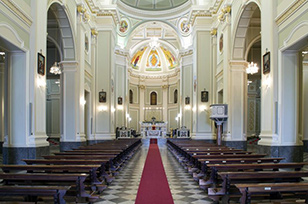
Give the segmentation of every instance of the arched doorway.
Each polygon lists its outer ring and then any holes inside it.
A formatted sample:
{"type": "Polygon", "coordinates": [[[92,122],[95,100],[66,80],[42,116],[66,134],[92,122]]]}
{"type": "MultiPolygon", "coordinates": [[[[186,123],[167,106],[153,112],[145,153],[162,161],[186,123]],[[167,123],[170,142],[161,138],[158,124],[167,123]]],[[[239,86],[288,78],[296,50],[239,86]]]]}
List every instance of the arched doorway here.
{"type": "Polygon", "coordinates": [[[259,7],[256,3],[252,2],[243,6],[243,7],[238,14],[238,23],[235,30],[234,37],[231,66],[241,70],[243,74],[243,79],[240,86],[236,81],[237,77],[234,73],[230,83],[238,84],[237,89],[237,98],[241,97],[241,99],[232,98],[233,104],[238,104],[232,106],[231,113],[234,120],[230,125],[231,126],[232,138],[242,140],[244,149],[246,148],[247,139],[258,136],[260,132],[260,128],[261,108],[260,109],[261,93],[260,87],[261,81],[261,33],[261,12],[259,7]],[[251,64],[252,62],[258,66],[259,70],[255,73],[248,73],[247,69],[251,64]],[[241,133],[241,136],[236,136],[241,133]]]}
{"type": "MultiPolygon", "coordinates": [[[[57,3],[52,3],[48,9],[47,24],[47,60],[46,73],[47,71],[46,79],[47,83],[46,100],[46,132],[49,138],[50,139],[54,139],[57,144],[59,141],[65,141],[65,136],[68,135],[67,130],[75,131],[75,128],[71,129],[70,128],[74,122],[72,118],[75,111],[69,111],[74,107],[75,103],[71,103],[70,100],[75,100],[73,95],[69,93],[74,93],[76,84],[73,81],[69,86],[67,80],[70,76],[66,72],[65,66],[68,61],[70,65],[75,59],[75,52],[74,39],[68,15],[62,6],[57,3]],[[60,72],[52,72],[51,69],[55,69],[53,68],[60,70],[60,72]]],[[[72,136],[76,137],[76,133],[72,136]]]]}

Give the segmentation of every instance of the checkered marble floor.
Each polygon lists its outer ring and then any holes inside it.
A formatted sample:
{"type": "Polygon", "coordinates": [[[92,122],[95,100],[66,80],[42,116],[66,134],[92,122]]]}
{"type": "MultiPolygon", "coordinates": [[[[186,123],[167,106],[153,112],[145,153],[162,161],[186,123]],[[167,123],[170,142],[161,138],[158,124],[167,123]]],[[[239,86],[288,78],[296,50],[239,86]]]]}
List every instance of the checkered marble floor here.
{"type": "MultiPolygon", "coordinates": [[[[149,140],[143,140],[143,146],[128,163],[123,169],[110,186],[102,192],[101,200],[94,203],[105,204],[133,204],[135,201],[144,165],[148,150],[149,140]]],[[[177,162],[170,152],[168,151],[164,140],[159,140],[159,146],[165,170],[171,191],[175,204],[191,204],[189,203],[198,204],[212,204],[211,200],[209,199],[204,191],[200,190],[197,184],[181,165],[177,162]]]]}

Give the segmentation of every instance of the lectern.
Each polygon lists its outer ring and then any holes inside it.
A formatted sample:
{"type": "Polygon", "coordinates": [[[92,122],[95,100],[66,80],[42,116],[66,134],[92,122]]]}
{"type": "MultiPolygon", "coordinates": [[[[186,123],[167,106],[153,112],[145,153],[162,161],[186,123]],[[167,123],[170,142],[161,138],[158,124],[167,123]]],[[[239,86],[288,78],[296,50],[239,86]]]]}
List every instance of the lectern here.
{"type": "Polygon", "coordinates": [[[224,121],[227,121],[228,117],[228,105],[226,104],[214,104],[210,105],[210,107],[211,112],[210,119],[214,120],[214,121],[217,125],[217,145],[221,145],[222,136],[221,135],[222,125],[224,121]]]}

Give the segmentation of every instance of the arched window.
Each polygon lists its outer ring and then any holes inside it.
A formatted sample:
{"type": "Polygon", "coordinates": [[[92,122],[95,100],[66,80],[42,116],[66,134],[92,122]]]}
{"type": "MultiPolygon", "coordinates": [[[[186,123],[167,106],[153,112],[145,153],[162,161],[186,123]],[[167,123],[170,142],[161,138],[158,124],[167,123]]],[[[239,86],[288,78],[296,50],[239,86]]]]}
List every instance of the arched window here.
{"type": "Polygon", "coordinates": [[[133,91],[131,90],[129,90],[129,103],[132,104],[133,104],[133,91]]]}
{"type": "Polygon", "coordinates": [[[157,105],[157,93],[153,91],[152,93],[151,91],[150,98],[150,105],[157,105]]]}
{"type": "Polygon", "coordinates": [[[176,105],[178,98],[178,92],[177,88],[174,92],[174,102],[176,105]]]}

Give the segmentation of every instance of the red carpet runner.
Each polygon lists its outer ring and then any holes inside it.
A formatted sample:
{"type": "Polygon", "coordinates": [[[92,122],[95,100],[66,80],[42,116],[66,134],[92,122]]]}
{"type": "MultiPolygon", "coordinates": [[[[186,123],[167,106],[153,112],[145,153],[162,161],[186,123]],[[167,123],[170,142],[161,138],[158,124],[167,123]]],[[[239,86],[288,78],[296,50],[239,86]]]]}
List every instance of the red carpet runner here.
{"type": "Polygon", "coordinates": [[[137,195],[135,204],[174,204],[167,179],[162,162],[158,146],[155,141],[151,141],[149,149],[144,167],[140,183],[137,195]]]}

